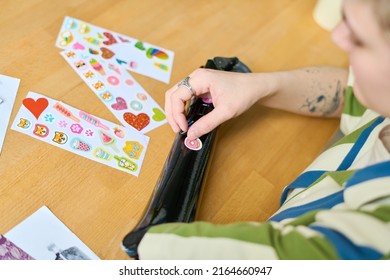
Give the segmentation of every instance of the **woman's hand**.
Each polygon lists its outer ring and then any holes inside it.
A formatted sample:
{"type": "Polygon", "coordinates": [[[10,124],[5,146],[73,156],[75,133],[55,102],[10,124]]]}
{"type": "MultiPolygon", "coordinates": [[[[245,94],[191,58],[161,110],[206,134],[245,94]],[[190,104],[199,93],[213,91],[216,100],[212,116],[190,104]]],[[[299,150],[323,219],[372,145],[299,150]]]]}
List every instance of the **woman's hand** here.
{"type": "Polygon", "coordinates": [[[187,137],[190,139],[195,139],[211,131],[224,122],[241,114],[251,107],[258,99],[269,94],[268,87],[261,87],[261,74],[243,73],[228,72],[201,68],[196,70],[189,75],[189,82],[195,92],[195,97],[202,98],[211,98],[215,109],[197,121],[188,129],[187,121],[185,115],[185,110],[186,102],[190,100],[193,96],[190,90],[185,87],[176,85],[166,92],[165,109],[168,121],[174,132],[187,131],[187,137]]]}

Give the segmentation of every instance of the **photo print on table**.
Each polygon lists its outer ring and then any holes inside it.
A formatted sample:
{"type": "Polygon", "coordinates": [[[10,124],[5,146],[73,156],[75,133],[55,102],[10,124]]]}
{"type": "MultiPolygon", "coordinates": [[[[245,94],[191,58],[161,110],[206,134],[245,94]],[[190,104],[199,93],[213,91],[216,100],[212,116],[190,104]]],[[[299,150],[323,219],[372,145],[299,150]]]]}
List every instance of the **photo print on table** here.
{"type": "Polygon", "coordinates": [[[99,260],[100,258],[83,242],[61,221],[45,206],[43,206],[5,234],[5,237],[19,245],[24,250],[33,258],[39,260],[99,260]]]}

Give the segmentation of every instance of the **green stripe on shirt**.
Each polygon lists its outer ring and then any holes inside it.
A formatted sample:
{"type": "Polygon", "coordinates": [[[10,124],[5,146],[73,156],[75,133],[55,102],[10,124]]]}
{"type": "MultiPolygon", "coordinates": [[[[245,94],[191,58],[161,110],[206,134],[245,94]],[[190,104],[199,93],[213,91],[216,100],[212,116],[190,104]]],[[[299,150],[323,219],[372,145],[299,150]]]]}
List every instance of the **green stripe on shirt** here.
{"type": "Polygon", "coordinates": [[[344,108],[343,113],[353,116],[360,117],[363,115],[366,110],[366,109],[355,97],[353,93],[353,88],[349,85],[346,90],[346,92],[344,100],[344,108]]]}

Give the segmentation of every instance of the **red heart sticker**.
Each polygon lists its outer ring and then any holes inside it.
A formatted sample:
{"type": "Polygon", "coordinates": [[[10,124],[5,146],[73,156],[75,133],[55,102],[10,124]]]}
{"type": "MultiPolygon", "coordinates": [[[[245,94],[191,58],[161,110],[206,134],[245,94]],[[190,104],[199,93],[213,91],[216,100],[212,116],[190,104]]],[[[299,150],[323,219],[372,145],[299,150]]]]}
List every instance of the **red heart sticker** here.
{"type": "Polygon", "coordinates": [[[123,118],[127,123],[135,128],[140,131],[148,125],[150,121],[150,119],[148,115],[144,113],[141,113],[137,115],[135,115],[129,112],[128,112],[123,115],[123,118]]]}
{"type": "Polygon", "coordinates": [[[45,98],[40,98],[36,100],[35,100],[31,98],[25,98],[22,103],[35,117],[37,120],[42,113],[48,106],[49,103],[47,99],[45,98]]]}
{"type": "Polygon", "coordinates": [[[103,44],[108,45],[116,44],[117,42],[117,41],[113,35],[111,33],[107,32],[103,32],[103,34],[108,40],[103,41],[103,44]]]}

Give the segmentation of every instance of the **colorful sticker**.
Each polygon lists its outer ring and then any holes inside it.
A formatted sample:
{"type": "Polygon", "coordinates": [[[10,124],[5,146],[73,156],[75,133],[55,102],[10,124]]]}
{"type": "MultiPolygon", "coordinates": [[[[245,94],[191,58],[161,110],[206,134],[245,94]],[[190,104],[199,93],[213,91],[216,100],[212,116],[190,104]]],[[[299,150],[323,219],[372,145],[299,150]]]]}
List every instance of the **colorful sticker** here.
{"type": "Polygon", "coordinates": [[[136,115],[129,112],[127,112],[123,114],[123,117],[124,121],[136,129],[140,131],[144,128],[150,123],[150,119],[149,116],[143,113],[136,115]]]}
{"type": "Polygon", "coordinates": [[[114,130],[115,137],[116,136],[119,138],[123,139],[125,138],[125,134],[124,130],[120,129],[122,128],[115,127],[114,130]]]}
{"type": "Polygon", "coordinates": [[[93,88],[98,91],[101,91],[105,89],[105,86],[103,82],[99,81],[96,83],[92,84],[93,88]]]}
{"type": "Polygon", "coordinates": [[[22,129],[27,129],[31,126],[31,122],[27,119],[23,118],[20,118],[20,120],[18,124],[16,125],[19,127],[24,128],[22,129]]]}
{"type": "Polygon", "coordinates": [[[80,111],[79,114],[80,117],[87,122],[92,125],[96,127],[106,129],[104,130],[109,130],[109,127],[101,122],[99,119],[100,118],[94,117],[94,116],[83,111],[80,111]]]}
{"type": "Polygon", "coordinates": [[[124,151],[126,155],[133,159],[139,159],[139,158],[141,155],[143,150],[143,146],[139,142],[133,141],[126,141],[126,145],[124,146],[122,150],[124,151]]]}
{"type": "Polygon", "coordinates": [[[77,123],[81,122],[80,121],[73,113],[60,102],[56,102],[53,107],[55,109],[61,114],[64,116],[69,118],[77,123]]]}
{"type": "Polygon", "coordinates": [[[102,75],[104,76],[106,74],[102,66],[96,59],[92,58],[89,62],[93,69],[98,72],[102,75]]]}
{"type": "Polygon", "coordinates": [[[124,110],[128,109],[126,102],[126,100],[125,99],[121,97],[117,97],[116,99],[116,103],[111,104],[111,107],[115,110],[124,110]]]}
{"type": "Polygon", "coordinates": [[[40,118],[39,117],[46,108],[47,108],[48,104],[48,100],[45,98],[39,98],[36,100],[35,100],[31,98],[25,98],[24,100],[23,98],[22,104],[33,114],[36,119],[40,118]]]}
{"type": "Polygon", "coordinates": [[[142,110],[143,106],[142,106],[141,102],[137,101],[138,100],[134,100],[130,102],[130,106],[133,110],[138,111],[142,110]]]}
{"type": "Polygon", "coordinates": [[[73,43],[74,39],[74,37],[71,31],[67,30],[66,30],[62,32],[61,32],[59,36],[60,37],[58,42],[61,48],[65,48],[72,43],[73,43]]]}
{"type": "Polygon", "coordinates": [[[49,132],[49,128],[47,126],[40,124],[35,124],[35,126],[33,132],[35,135],[43,138],[48,136],[49,132]]]}
{"type": "Polygon", "coordinates": [[[59,131],[55,131],[54,136],[52,140],[54,142],[58,144],[61,144],[62,145],[66,143],[68,139],[68,136],[63,132],[59,131]]]}
{"type": "Polygon", "coordinates": [[[84,151],[82,152],[87,152],[91,150],[91,145],[87,143],[87,142],[82,139],[78,138],[73,138],[70,143],[71,148],[73,148],[75,150],[84,151]]]}
{"type": "Polygon", "coordinates": [[[96,158],[101,159],[107,161],[111,160],[112,156],[110,153],[102,148],[99,147],[94,149],[93,154],[96,158]]]}
{"type": "Polygon", "coordinates": [[[116,86],[120,84],[120,79],[115,76],[111,75],[113,76],[108,76],[107,78],[107,82],[111,85],[116,86]]]}
{"type": "Polygon", "coordinates": [[[138,168],[137,164],[130,160],[125,157],[114,156],[114,157],[118,162],[118,167],[134,172],[135,172],[138,168]]]}
{"type": "Polygon", "coordinates": [[[90,70],[84,73],[83,74],[85,78],[89,80],[92,80],[96,77],[95,74],[91,71],[90,70]]]}
{"type": "Polygon", "coordinates": [[[112,136],[106,132],[99,130],[99,136],[102,143],[104,145],[111,147],[114,151],[118,152],[118,149],[115,144],[116,143],[116,139],[112,136]]]}
{"type": "Polygon", "coordinates": [[[105,93],[101,94],[100,93],[100,97],[106,102],[109,102],[113,100],[113,96],[110,92],[106,91],[105,93]]]}
{"type": "Polygon", "coordinates": [[[83,127],[79,124],[75,123],[77,124],[73,124],[70,126],[70,130],[75,134],[81,134],[83,130],[83,127]]]}
{"type": "Polygon", "coordinates": [[[185,146],[189,149],[191,150],[195,150],[196,151],[201,149],[202,147],[202,143],[200,139],[199,138],[192,140],[190,140],[186,137],[184,141],[185,146]]]}

